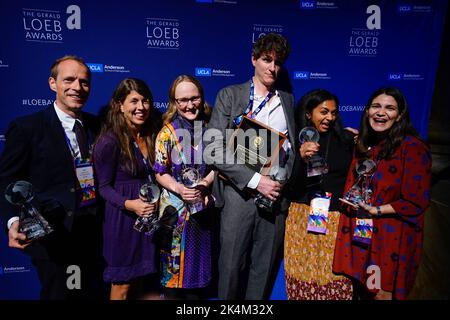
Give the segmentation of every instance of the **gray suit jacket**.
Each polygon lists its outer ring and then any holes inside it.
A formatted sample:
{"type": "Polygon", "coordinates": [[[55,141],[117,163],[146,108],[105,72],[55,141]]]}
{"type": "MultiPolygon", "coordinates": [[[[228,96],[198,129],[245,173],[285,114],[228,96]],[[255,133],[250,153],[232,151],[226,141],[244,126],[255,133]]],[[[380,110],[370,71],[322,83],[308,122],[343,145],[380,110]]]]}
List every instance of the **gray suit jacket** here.
{"type": "MultiPolygon", "coordinates": [[[[235,117],[243,113],[248,105],[250,93],[250,81],[242,84],[229,86],[219,91],[208,127],[207,128],[220,130],[223,137],[226,137],[226,129],[234,129],[233,121],[235,117]]],[[[239,190],[243,191],[255,173],[255,172],[243,164],[228,164],[218,162],[206,152],[205,157],[209,163],[213,163],[222,175],[226,176],[231,183],[239,190]]],[[[293,95],[278,89],[282,106],[287,123],[288,131],[288,136],[293,152],[288,159],[286,166],[289,178],[291,176],[294,160],[294,154],[297,149],[295,135],[294,104],[294,100],[293,95]]],[[[216,198],[216,206],[223,206],[223,197],[224,181],[216,176],[213,188],[213,192],[216,198]]],[[[208,148],[213,148],[215,153],[223,153],[223,159],[225,159],[227,141],[224,139],[219,139],[209,143],[208,148]]],[[[281,209],[286,210],[289,204],[285,199],[282,199],[281,209]]]]}

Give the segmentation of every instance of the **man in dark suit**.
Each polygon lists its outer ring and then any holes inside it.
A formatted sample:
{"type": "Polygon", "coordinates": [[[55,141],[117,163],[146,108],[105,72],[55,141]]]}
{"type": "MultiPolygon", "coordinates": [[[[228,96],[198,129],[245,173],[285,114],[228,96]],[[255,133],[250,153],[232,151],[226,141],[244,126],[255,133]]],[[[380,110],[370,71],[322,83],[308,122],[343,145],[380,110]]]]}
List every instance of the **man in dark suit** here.
{"type": "Polygon", "coordinates": [[[36,267],[41,284],[41,299],[66,299],[71,298],[92,299],[101,298],[102,283],[101,236],[95,202],[95,188],[85,187],[94,181],[93,174],[90,170],[90,148],[100,127],[96,117],[82,111],[90,93],[91,72],[82,59],[74,56],[65,56],[53,62],[49,82],[50,89],[56,92],[56,99],[53,105],[42,111],[15,119],[10,124],[6,133],[6,143],[0,159],[0,212],[7,222],[10,247],[23,250],[32,257],[32,262],[36,267]],[[6,202],[3,194],[8,184],[24,179],[32,184],[43,216],[50,224],[54,231],[43,238],[32,242],[28,241],[25,234],[19,232],[19,208],[6,202]],[[83,192],[90,192],[90,196],[82,198],[83,192]]]}
{"type": "MultiPolygon", "coordinates": [[[[223,205],[220,222],[220,244],[218,293],[220,299],[267,299],[270,292],[269,280],[273,272],[275,258],[282,246],[284,234],[284,223],[289,203],[283,195],[283,186],[266,175],[262,175],[245,164],[229,163],[226,139],[216,139],[207,147],[215,152],[204,154],[209,163],[214,163],[220,174],[226,179],[215,179],[213,189],[219,206],[223,205]],[[265,210],[255,205],[254,195],[258,192],[275,203],[274,210],[265,210]],[[245,269],[249,270],[246,277],[242,276],[245,269]],[[218,158],[217,153],[224,156],[218,158]],[[224,158],[224,162],[216,160],[224,158]]],[[[294,100],[292,94],[279,89],[276,81],[290,50],[286,38],[272,33],[258,39],[253,48],[252,61],[255,71],[251,80],[245,83],[224,88],[218,94],[209,127],[220,130],[223,138],[227,136],[226,131],[235,128],[240,116],[244,114],[264,124],[272,129],[288,136],[279,154],[292,154],[292,150],[296,150],[295,143],[294,100]]],[[[289,176],[295,159],[292,155],[279,160],[283,162],[289,176]]]]}

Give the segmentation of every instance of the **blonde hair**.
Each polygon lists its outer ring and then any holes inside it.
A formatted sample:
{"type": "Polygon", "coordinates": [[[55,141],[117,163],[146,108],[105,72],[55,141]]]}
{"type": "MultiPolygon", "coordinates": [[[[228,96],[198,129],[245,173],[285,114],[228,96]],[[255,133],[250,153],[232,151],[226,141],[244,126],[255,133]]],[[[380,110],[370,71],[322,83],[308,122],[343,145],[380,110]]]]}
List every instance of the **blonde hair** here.
{"type": "Polygon", "coordinates": [[[164,124],[169,123],[172,121],[177,111],[177,104],[175,96],[175,91],[178,85],[183,82],[190,82],[194,84],[197,88],[199,92],[201,98],[201,102],[200,119],[204,120],[208,122],[211,115],[212,110],[204,98],[204,91],[199,81],[195,77],[188,75],[179,75],[174,81],[171,86],[169,90],[169,101],[167,111],[163,114],[162,118],[164,124]]]}

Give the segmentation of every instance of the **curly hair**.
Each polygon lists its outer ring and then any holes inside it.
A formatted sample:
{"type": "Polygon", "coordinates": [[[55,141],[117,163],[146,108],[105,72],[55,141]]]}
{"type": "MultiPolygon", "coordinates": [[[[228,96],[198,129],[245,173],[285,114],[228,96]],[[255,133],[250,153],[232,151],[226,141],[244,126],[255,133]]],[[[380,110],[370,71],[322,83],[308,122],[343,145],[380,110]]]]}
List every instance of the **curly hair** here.
{"type": "Polygon", "coordinates": [[[279,34],[273,33],[268,34],[261,37],[254,43],[252,51],[252,55],[256,60],[265,53],[275,52],[277,59],[279,59],[282,64],[286,61],[290,53],[290,46],[287,39],[279,34]]]}

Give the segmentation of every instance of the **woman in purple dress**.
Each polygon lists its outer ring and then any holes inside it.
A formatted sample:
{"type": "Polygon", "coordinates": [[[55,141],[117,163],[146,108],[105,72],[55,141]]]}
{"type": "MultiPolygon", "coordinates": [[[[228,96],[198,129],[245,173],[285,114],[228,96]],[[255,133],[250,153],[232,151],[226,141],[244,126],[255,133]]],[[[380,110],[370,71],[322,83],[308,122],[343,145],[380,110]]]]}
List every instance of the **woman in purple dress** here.
{"type": "Polygon", "coordinates": [[[212,209],[208,209],[211,204],[208,189],[213,181],[214,173],[205,163],[203,159],[203,150],[202,137],[211,110],[204,99],[203,90],[198,80],[190,76],[183,75],[176,78],[170,89],[168,110],[163,116],[164,124],[156,140],[156,152],[154,168],[157,181],[163,186],[160,202],[160,214],[164,216],[171,212],[177,214],[178,218],[169,242],[166,247],[161,249],[161,283],[164,288],[165,297],[171,299],[196,299],[202,297],[211,281],[211,247],[212,209]],[[189,183],[189,178],[194,184],[189,183]]]}
{"type": "Polygon", "coordinates": [[[139,198],[139,189],[144,184],[155,180],[152,168],[154,156],[154,139],[156,135],[155,119],[152,118],[153,101],[151,92],[146,84],[142,80],[131,78],[122,80],[115,90],[110,101],[106,122],[94,148],[94,163],[99,185],[99,193],[105,201],[105,209],[103,229],[103,236],[104,244],[103,251],[107,266],[103,275],[105,282],[111,282],[110,300],[125,300],[128,296],[130,285],[140,282],[143,276],[157,271],[156,249],[151,236],[134,229],[134,225],[138,217],[147,217],[156,213],[156,204],[149,204],[139,198]]]}

